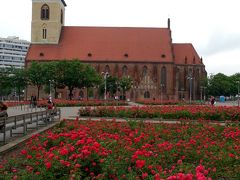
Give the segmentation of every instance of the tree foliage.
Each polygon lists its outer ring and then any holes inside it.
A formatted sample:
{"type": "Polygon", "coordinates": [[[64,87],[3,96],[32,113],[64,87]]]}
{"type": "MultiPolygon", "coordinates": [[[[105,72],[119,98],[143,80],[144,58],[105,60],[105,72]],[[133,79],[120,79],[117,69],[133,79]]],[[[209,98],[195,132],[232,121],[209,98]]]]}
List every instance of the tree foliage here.
{"type": "Polygon", "coordinates": [[[37,87],[37,99],[39,99],[39,95],[40,87],[41,89],[42,85],[44,85],[46,81],[45,76],[46,78],[46,73],[44,67],[44,63],[34,62],[32,62],[30,66],[27,70],[27,74],[28,82],[32,85],[37,87]]]}
{"type": "Polygon", "coordinates": [[[126,97],[126,91],[130,90],[132,85],[132,79],[130,77],[124,76],[119,80],[119,86],[121,89],[124,97],[125,95],[126,97]]]}
{"type": "Polygon", "coordinates": [[[117,86],[118,78],[113,76],[107,76],[106,78],[106,83],[104,78],[102,78],[102,83],[101,83],[99,88],[101,96],[102,95],[104,95],[105,91],[105,82],[106,84],[106,93],[109,94],[110,98],[111,96],[112,98],[117,91],[117,86]]]}
{"type": "Polygon", "coordinates": [[[0,93],[1,99],[5,96],[9,95],[10,94],[12,90],[11,83],[9,80],[8,75],[8,71],[5,69],[0,69],[0,93]]]}
{"type": "Polygon", "coordinates": [[[27,73],[28,79],[30,83],[38,88],[38,98],[39,96],[39,90],[41,86],[45,85],[45,87],[47,87],[49,93],[50,89],[50,86],[54,88],[55,90],[55,99],[57,96],[57,88],[63,88],[67,87],[69,91],[69,98],[72,99],[73,93],[74,88],[80,88],[80,89],[84,87],[88,88],[93,87],[101,82],[101,78],[97,73],[94,68],[88,65],[81,63],[79,60],[75,59],[76,60],[68,60],[56,61],[41,63],[37,63],[33,62],[29,68],[27,69],[27,73]]]}
{"type": "Polygon", "coordinates": [[[210,75],[210,77],[208,79],[208,85],[207,87],[208,95],[219,96],[223,95],[226,96],[234,96],[237,94],[238,88],[237,81],[240,81],[240,73],[237,73],[231,76],[227,76],[221,73],[219,73],[215,75],[210,75]]]}
{"type": "Polygon", "coordinates": [[[8,78],[10,78],[9,81],[12,82],[12,88],[14,88],[16,93],[17,96],[18,94],[18,98],[20,101],[20,97],[23,93],[23,90],[26,88],[27,84],[27,75],[25,70],[23,69],[17,69],[13,68],[11,71],[11,76],[8,78]]]}

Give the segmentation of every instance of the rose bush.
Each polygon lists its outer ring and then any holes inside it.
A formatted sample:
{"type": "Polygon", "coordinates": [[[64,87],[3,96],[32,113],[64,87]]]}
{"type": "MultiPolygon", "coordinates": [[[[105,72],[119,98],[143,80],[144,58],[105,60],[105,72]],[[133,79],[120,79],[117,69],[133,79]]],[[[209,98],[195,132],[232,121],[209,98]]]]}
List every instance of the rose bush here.
{"type": "Polygon", "coordinates": [[[5,161],[0,164],[0,173],[1,179],[147,179],[190,180],[195,179],[199,180],[206,179],[240,179],[240,131],[239,127],[227,127],[205,123],[194,124],[190,123],[179,124],[149,123],[143,123],[143,121],[133,121],[121,122],[101,120],[102,121],[62,121],[57,127],[42,134],[35,135],[27,142],[25,147],[21,151],[19,155],[5,161]]]}
{"type": "MultiPolygon", "coordinates": [[[[69,100],[57,99],[53,99],[54,102],[57,107],[81,106],[124,106],[128,105],[128,103],[124,101],[114,101],[108,100],[110,101],[98,100],[69,100]]],[[[38,101],[38,106],[47,106],[47,100],[40,100],[42,101],[38,101]]]]}
{"type": "MultiPolygon", "coordinates": [[[[189,101],[177,100],[166,100],[154,99],[156,100],[151,99],[147,100],[149,99],[137,99],[136,102],[140,104],[149,105],[184,105],[189,104],[189,101]]],[[[204,103],[200,101],[194,101],[190,103],[192,104],[190,105],[201,105],[202,103],[205,104],[205,101],[204,103]]]]}
{"type": "Polygon", "coordinates": [[[195,106],[159,106],[127,107],[98,107],[93,109],[91,108],[84,108],[79,110],[80,116],[84,116],[107,117],[115,117],[138,118],[153,118],[174,119],[190,119],[194,120],[201,119],[219,121],[231,120],[232,121],[240,121],[240,107],[210,106],[195,106]]]}

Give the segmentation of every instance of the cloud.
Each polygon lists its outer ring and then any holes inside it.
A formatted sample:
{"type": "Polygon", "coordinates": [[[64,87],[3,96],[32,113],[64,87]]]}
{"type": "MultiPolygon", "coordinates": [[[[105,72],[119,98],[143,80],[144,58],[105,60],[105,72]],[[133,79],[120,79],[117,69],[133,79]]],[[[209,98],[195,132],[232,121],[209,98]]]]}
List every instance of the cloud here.
{"type": "Polygon", "coordinates": [[[223,52],[231,51],[239,49],[240,51],[240,33],[235,33],[237,32],[232,33],[228,32],[217,32],[213,34],[207,39],[209,39],[207,43],[207,44],[203,45],[205,46],[199,49],[199,50],[202,54],[207,55],[212,55],[223,52]]]}
{"type": "Polygon", "coordinates": [[[229,51],[224,51],[207,56],[203,59],[203,61],[206,67],[206,69],[209,74],[211,73],[216,74],[220,72],[226,75],[232,75],[236,73],[239,73],[240,61],[238,58],[240,55],[240,51],[238,50],[227,50],[229,51]]]}

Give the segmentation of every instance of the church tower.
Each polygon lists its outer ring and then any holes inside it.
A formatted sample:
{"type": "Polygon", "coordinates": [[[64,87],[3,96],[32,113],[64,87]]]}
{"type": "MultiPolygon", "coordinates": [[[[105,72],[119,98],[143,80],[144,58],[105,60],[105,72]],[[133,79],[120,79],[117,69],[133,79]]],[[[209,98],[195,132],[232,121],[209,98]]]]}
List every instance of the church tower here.
{"type": "Polygon", "coordinates": [[[65,14],[65,10],[66,4],[64,0],[32,0],[32,14],[31,35],[31,43],[34,44],[58,44],[61,33],[62,26],[64,26],[65,14]]]}

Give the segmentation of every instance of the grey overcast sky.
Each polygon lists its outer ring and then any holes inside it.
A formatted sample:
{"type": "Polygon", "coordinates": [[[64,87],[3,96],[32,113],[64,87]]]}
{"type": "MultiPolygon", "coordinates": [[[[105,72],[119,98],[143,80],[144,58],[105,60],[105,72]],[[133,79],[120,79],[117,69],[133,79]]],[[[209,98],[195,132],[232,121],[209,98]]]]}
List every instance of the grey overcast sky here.
{"type": "MultiPolygon", "coordinates": [[[[240,13],[240,0],[64,0],[67,3],[65,25],[70,26],[112,26],[135,27],[167,27],[167,18],[171,18],[171,26],[173,42],[178,43],[192,43],[200,56],[202,56],[208,74],[216,74],[220,72],[227,75],[231,75],[240,72],[240,25],[239,21],[240,13]]],[[[31,31],[31,26],[32,0],[1,0],[0,23],[0,37],[17,36],[23,39],[30,41],[31,31]]]]}

